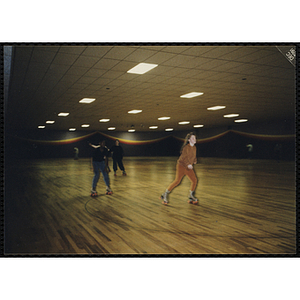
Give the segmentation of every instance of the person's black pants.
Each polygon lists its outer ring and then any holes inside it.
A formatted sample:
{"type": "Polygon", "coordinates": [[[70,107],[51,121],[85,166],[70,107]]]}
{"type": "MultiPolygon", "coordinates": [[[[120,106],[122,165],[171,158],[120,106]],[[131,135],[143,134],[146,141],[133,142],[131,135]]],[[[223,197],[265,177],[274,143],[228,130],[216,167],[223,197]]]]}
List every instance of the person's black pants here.
{"type": "Polygon", "coordinates": [[[122,158],[113,158],[113,168],[114,172],[116,172],[118,167],[117,167],[118,165],[121,171],[122,169],[123,173],[125,170],[123,165],[122,158]]]}

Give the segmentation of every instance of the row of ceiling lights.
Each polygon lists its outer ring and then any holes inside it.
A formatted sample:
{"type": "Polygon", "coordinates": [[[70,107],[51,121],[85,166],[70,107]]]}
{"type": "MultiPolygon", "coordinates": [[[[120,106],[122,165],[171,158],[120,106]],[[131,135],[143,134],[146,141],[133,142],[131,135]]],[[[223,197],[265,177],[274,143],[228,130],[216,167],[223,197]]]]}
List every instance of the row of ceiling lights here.
{"type": "MultiPolygon", "coordinates": [[[[149,71],[158,66],[157,64],[140,63],[133,68],[127,71],[127,73],[138,74],[144,74],[149,71]]],[[[191,98],[199,96],[204,94],[201,92],[193,92],[180,96],[182,98],[191,98]]],[[[95,98],[83,98],[78,102],[81,103],[89,104],[96,100],[95,98]]],[[[218,110],[226,108],[226,106],[215,106],[207,108],[207,110],[218,110]]],[[[240,114],[228,114],[223,116],[226,118],[231,118],[238,117],[240,114]]],[[[141,113],[143,110],[132,110],[127,113],[134,114],[141,113]]],[[[70,113],[62,112],[57,115],[63,117],[67,117],[70,113]]],[[[246,119],[236,119],[235,122],[239,123],[249,121],[246,119]]],[[[182,121],[177,124],[184,125],[189,124],[189,121],[182,121]]],[[[99,122],[109,122],[111,119],[100,119],[99,122]]],[[[204,127],[204,125],[197,124],[192,126],[196,128],[204,127]]],[[[166,120],[170,119],[170,117],[161,117],[157,120],[166,120]]],[[[54,124],[56,121],[46,121],[46,124],[54,124]]],[[[86,128],[90,126],[89,124],[82,124],[81,127],[86,128]]],[[[159,127],[155,125],[156,126],[150,126],[149,129],[156,129],[159,127]]],[[[115,130],[115,127],[108,127],[108,130],[115,130]]],[[[168,128],[164,131],[172,131],[174,128],[168,128]]],[[[132,128],[127,131],[129,132],[133,132],[136,130],[132,128]]],[[[70,128],[69,131],[75,131],[77,128],[70,128]]],[[[45,128],[45,125],[41,125],[37,128],[45,128]]]]}
{"type": "MultiPolygon", "coordinates": [[[[206,109],[214,111],[217,110],[224,109],[227,107],[225,106],[213,106],[215,107],[210,107],[206,109]]],[[[228,118],[234,118],[239,116],[239,114],[225,114],[227,115],[223,115],[223,117],[228,118]]],[[[233,121],[237,123],[247,122],[249,120],[245,119],[237,119],[233,121]]],[[[141,113],[143,111],[141,110],[131,110],[133,111],[128,111],[128,113],[133,114],[141,113]]],[[[177,123],[180,125],[185,125],[190,124],[190,121],[181,121],[177,123]]],[[[60,116],[65,117],[69,115],[69,113],[63,113],[63,112],[58,114],[58,116],[60,116]]],[[[104,123],[108,122],[111,120],[109,119],[100,119],[99,122],[104,123]]],[[[158,120],[168,120],[172,117],[159,117],[158,120]]],[[[204,127],[204,125],[198,124],[192,126],[195,128],[199,128],[204,127]]],[[[83,128],[87,128],[91,125],[87,124],[82,124],[81,127],[83,128]]],[[[158,125],[153,125],[155,126],[150,126],[149,129],[158,129],[158,125]]],[[[54,121],[46,121],[46,124],[53,124],[56,122],[54,121]]],[[[109,127],[106,129],[110,130],[114,130],[117,128],[115,127],[109,127]]],[[[173,131],[173,128],[166,128],[165,131],[173,131]]],[[[135,129],[132,128],[127,131],[129,132],[135,132],[135,129]]],[[[45,128],[45,125],[41,125],[37,127],[40,128],[45,128]]],[[[69,131],[74,131],[77,129],[75,128],[70,128],[69,131]]]]}

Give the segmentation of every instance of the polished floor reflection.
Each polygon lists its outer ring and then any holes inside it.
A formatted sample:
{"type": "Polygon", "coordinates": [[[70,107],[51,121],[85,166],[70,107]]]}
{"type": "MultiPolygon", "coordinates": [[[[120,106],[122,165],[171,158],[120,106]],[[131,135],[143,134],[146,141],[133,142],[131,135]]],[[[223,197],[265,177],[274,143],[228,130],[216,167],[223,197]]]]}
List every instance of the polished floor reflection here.
{"type": "Polygon", "coordinates": [[[241,160],[210,158],[201,158],[195,169],[199,181],[196,191],[196,195],[200,201],[198,206],[187,204],[190,181],[185,177],[181,183],[170,195],[170,205],[163,206],[159,197],[175,176],[176,157],[125,157],[124,163],[128,176],[121,176],[121,170],[115,178],[110,172],[110,178],[113,195],[105,195],[105,185],[101,175],[97,188],[99,195],[96,199],[89,196],[93,174],[90,168],[90,159],[64,159],[26,160],[10,162],[6,167],[5,222],[5,253],[30,255],[43,254],[133,254],[138,255],[153,254],[294,254],[296,250],[296,227],[295,164],[291,162],[279,162],[271,160],[241,160]]]}

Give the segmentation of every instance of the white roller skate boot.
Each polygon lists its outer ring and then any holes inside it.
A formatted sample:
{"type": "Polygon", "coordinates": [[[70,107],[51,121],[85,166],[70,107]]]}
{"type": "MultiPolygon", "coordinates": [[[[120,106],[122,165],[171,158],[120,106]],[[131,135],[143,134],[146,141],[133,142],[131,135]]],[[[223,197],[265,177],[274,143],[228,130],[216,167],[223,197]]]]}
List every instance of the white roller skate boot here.
{"type": "Polygon", "coordinates": [[[167,205],[169,203],[168,198],[167,198],[169,193],[170,193],[167,189],[160,197],[161,200],[163,200],[162,203],[163,204],[167,205]]]}
{"type": "Polygon", "coordinates": [[[190,191],[190,193],[188,203],[193,204],[198,204],[198,200],[194,195],[194,191],[190,191]]]}
{"type": "Polygon", "coordinates": [[[111,189],[109,188],[111,187],[107,187],[106,190],[106,195],[112,195],[113,193],[111,189]]]}

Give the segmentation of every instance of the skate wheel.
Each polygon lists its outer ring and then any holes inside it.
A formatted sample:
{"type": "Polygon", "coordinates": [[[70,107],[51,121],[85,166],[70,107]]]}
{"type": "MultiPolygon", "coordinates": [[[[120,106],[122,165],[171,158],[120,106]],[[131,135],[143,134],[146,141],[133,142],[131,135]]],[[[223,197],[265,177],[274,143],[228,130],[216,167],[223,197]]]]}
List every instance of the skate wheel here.
{"type": "Polygon", "coordinates": [[[162,201],[162,204],[167,205],[168,205],[168,202],[162,201]]]}
{"type": "Polygon", "coordinates": [[[197,205],[198,203],[198,201],[196,201],[188,200],[188,203],[191,204],[197,205]]]}

